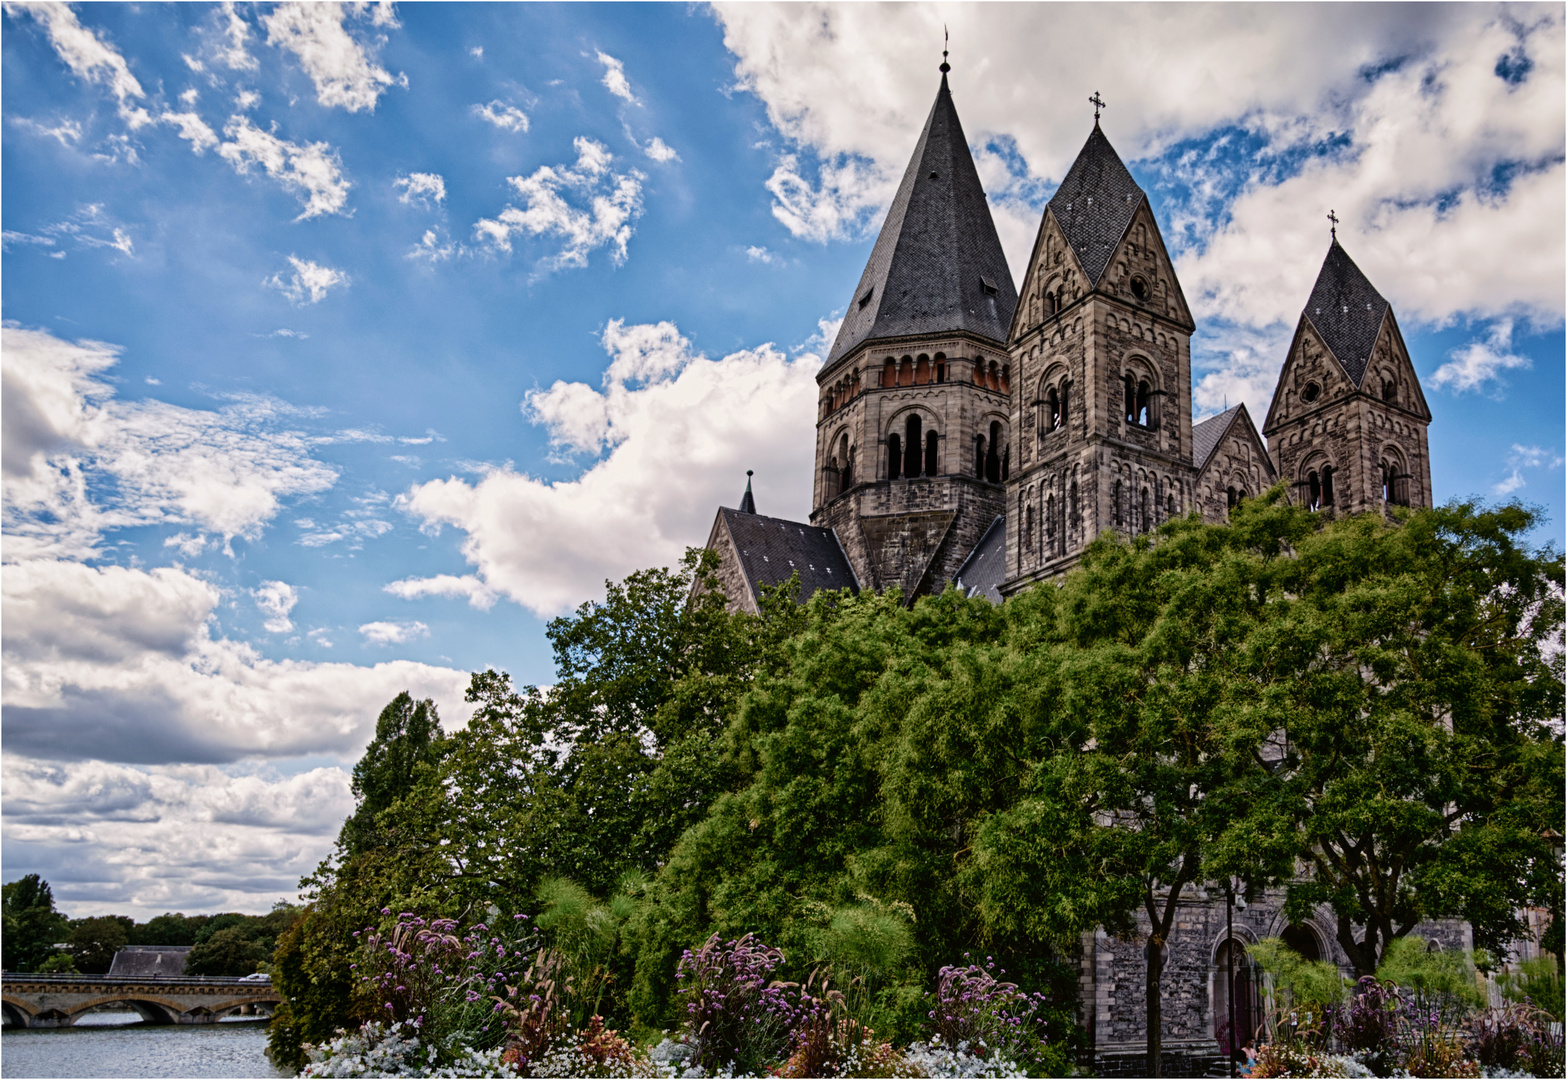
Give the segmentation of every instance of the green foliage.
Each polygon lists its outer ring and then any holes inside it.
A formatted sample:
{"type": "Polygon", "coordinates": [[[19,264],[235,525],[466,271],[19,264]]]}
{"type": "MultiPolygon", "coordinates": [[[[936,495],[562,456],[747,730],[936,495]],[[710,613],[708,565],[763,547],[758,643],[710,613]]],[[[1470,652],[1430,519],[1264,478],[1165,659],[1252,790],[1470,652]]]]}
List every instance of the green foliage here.
{"type": "Polygon", "coordinates": [[[413,789],[421,768],[432,765],[440,758],[444,736],[434,702],[428,699],[415,703],[407,691],[402,691],[385,707],[378,718],[375,735],[353,772],[352,790],[357,802],[356,812],[344,823],[339,841],[347,855],[352,856],[386,843],[377,825],[376,818],[413,789]]]}
{"type": "Polygon", "coordinates": [[[272,951],[266,944],[247,933],[244,927],[235,925],[218,930],[192,949],[187,958],[185,972],[190,975],[239,976],[255,972],[269,957],[272,951]]]}
{"type": "Polygon", "coordinates": [[[110,970],[115,952],[129,943],[129,935],[135,921],[123,916],[97,916],[72,921],[66,941],[78,970],[84,974],[105,974],[110,970]]]}
{"type": "Polygon", "coordinates": [[[1472,960],[1462,953],[1430,948],[1424,939],[1411,935],[1390,943],[1376,972],[1377,977],[1407,990],[1407,997],[1419,1006],[1437,1006],[1448,1012],[1477,1007],[1485,1001],[1478,987],[1472,960]]]}
{"type": "Polygon", "coordinates": [[[67,952],[57,952],[49,957],[36,968],[37,972],[41,974],[79,974],[72,956],[67,952]]]}
{"type": "Polygon", "coordinates": [[[1268,977],[1274,1001],[1268,1009],[1275,1017],[1294,1013],[1296,1023],[1325,1035],[1328,1031],[1326,1021],[1330,1009],[1346,1001],[1350,986],[1335,964],[1327,961],[1307,961],[1278,938],[1267,938],[1247,947],[1246,951],[1268,977]]]}
{"type": "Polygon", "coordinates": [[[6,970],[15,971],[37,970],[38,966],[56,953],[55,946],[64,943],[69,930],[68,919],[55,910],[52,889],[38,874],[30,874],[0,886],[0,919],[4,920],[0,933],[0,949],[3,953],[3,965],[6,970]]]}
{"type": "Polygon", "coordinates": [[[198,934],[211,918],[205,915],[187,916],[181,913],[165,913],[136,926],[132,931],[130,945],[140,945],[191,946],[196,944],[198,934]]]}
{"type": "Polygon", "coordinates": [[[1547,1013],[1556,1023],[1562,1023],[1564,1014],[1564,987],[1555,957],[1549,953],[1539,957],[1522,961],[1518,972],[1497,977],[1497,982],[1504,997],[1512,1001],[1527,1002],[1547,1013]]]}

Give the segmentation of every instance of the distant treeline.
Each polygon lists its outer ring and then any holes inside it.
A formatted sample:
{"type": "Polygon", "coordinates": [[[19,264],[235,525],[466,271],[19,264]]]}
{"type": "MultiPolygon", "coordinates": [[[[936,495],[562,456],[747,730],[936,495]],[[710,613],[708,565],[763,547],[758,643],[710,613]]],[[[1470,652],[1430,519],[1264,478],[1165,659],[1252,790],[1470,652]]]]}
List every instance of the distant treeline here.
{"type": "Polygon", "coordinates": [[[184,973],[190,975],[243,975],[265,970],[279,936],[293,924],[299,913],[295,906],[280,902],[264,916],[232,912],[209,915],[161,914],[141,923],[120,914],[71,919],[56,910],[51,888],[38,874],[31,874],[3,886],[3,964],[6,971],[107,974],[117,951],[126,946],[193,946],[184,973]]]}

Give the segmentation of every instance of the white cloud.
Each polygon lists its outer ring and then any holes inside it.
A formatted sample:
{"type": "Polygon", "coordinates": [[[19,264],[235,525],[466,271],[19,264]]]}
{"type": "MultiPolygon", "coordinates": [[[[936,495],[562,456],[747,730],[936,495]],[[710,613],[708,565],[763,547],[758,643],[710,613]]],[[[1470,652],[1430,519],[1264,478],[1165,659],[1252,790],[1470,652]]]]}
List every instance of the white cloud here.
{"type": "Polygon", "coordinates": [[[212,766],[131,766],[95,761],[59,763],[7,754],[1,763],[7,797],[4,830],[7,858],[49,879],[63,911],[80,917],[110,909],[144,919],[165,911],[263,910],[279,899],[295,900],[298,880],[324,858],[341,823],[354,807],[347,770],[322,766],[285,777],[269,772],[234,775],[212,766]]]}
{"type": "MultiPolygon", "coordinates": [[[[346,5],[310,2],[281,4],[261,20],[268,32],[268,43],[293,53],[316,86],[318,103],[328,107],[339,106],[350,112],[373,110],[384,89],[400,80],[372,61],[365,45],[349,34],[343,23],[354,9],[346,5]]],[[[374,22],[385,23],[378,10],[374,22]]]]}
{"type": "Polygon", "coordinates": [[[631,89],[625,73],[622,61],[601,51],[597,51],[597,60],[606,68],[601,82],[612,94],[632,104],[640,104],[631,89]]]}
{"type": "Polygon", "coordinates": [[[428,637],[429,632],[426,624],[417,621],[401,622],[378,621],[364,624],[359,627],[359,631],[368,644],[381,645],[402,644],[419,637],[428,637]]]}
{"type": "Polygon", "coordinates": [[[194,106],[199,99],[199,92],[195,87],[191,87],[178,95],[178,100],[183,104],[190,106],[194,106]]]}
{"type": "Polygon", "coordinates": [[[15,244],[51,246],[57,242],[53,237],[40,235],[29,234],[24,232],[11,230],[4,230],[0,235],[0,244],[7,250],[15,244]]]}
{"type": "Polygon", "coordinates": [[[193,152],[200,156],[207,149],[218,145],[220,139],[198,114],[193,111],[177,113],[167,111],[158,116],[161,122],[176,126],[179,130],[179,137],[190,142],[193,152]]]}
{"type": "Polygon", "coordinates": [[[644,146],[644,153],[653,160],[660,163],[666,163],[673,160],[679,160],[679,154],[665,143],[661,138],[655,136],[644,146]]]}
{"type": "Polygon", "coordinates": [[[469,53],[476,59],[482,59],[484,51],[482,46],[476,46],[469,49],[469,53]]]}
{"type": "Polygon", "coordinates": [[[563,243],[557,254],[540,262],[541,269],[585,266],[589,252],[607,245],[616,264],[624,262],[634,223],[642,212],[642,173],[634,169],[621,175],[610,170],[613,156],[603,144],[582,136],[573,142],[579,158],[572,166],[543,166],[530,175],[507,178],[523,206],[507,205],[495,219],[480,219],[474,226],[475,237],[495,249],[509,253],[514,233],[557,238],[563,243]],[[587,205],[572,205],[567,194],[587,205]]]}
{"type": "Polygon", "coordinates": [[[256,71],[260,65],[247,48],[252,32],[248,22],[241,16],[232,0],[227,0],[221,7],[215,17],[220,25],[221,40],[214,49],[221,63],[233,70],[256,71]]]}
{"type": "Polygon", "coordinates": [[[280,272],[263,282],[266,286],[277,289],[295,305],[319,303],[333,287],[347,287],[349,280],[347,275],[338,270],[290,255],[289,260],[294,272],[285,280],[280,272]]]}
{"type": "Polygon", "coordinates": [[[269,633],[287,633],[295,627],[289,616],[298,599],[298,591],[283,581],[266,581],[250,591],[258,609],[265,615],[264,628],[269,633]]]}
{"type": "Polygon", "coordinates": [[[452,478],[413,486],[398,502],[431,532],[449,523],[466,534],[461,548],[479,584],[541,615],[559,614],[602,590],[602,582],[650,565],[673,565],[686,547],[705,542],[716,504],[734,505],[744,484],[744,469],[755,468],[762,512],[802,520],[809,507],[818,357],[793,359],[767,345],[713,360],[694,353],[672,324],[627,327],[617,321],[605,329],[604,344],[612,357],[603,391],[567,382],[529,395],[527,409],[558,443],[579,448],[608,447],[608,453],[573,480],[549,482],[499,467],[475,482],[452,478]]]}
{"type": "Polygon", "coordinates": [[[473,114],[500,129],[513,132],[525,132],[529,130],[530,120],[520,109],[499,100],[494,100],[484,105],[475,104],[471,107],[473,114]]]}
{"type": "Polygon", "coordinates": [[[393,186],[403,190],[398,199],[405,204],[410,204],[416,201],[426,206],[444,202],[446,195],[444,180],[440,174],[413,172],[395,180],[393,186]]]}
{"type": "Polygon", "coordinates": [[[453,243],[443,230],[427,229],[423,234],[419,242],[412,246],[405,254],[405,258],[427,262],[433,264],[445,261],[460,253],[466,253],[466,249],[460,245],[453,243]]]}
{"type": "Polygon", "coordinates": [[[1537,446],[1527,446],[1514,443],[1507,458],[1508,476],[1493,486],[1492,490],[1495,495],[1505,497],[1526,486],[1527,481],[1523,474],[1524,469],[1559,469],[1565,464],[1562,456],[1537,446]]]}
{"type": "Polygon", "coordinates": [[[785,155],[765,185],[774,197],[773,215],[795,236],[819,242],[857,238],[875,221],[876,215],[890,200],[896,186],[893,176],[866,159],[846,155],[820,163],[818,182],[812,183],[801,171],[797,155],[785,155]]]}
{"type": "Polygon", "coordinates": [[[466,598],[472,607],[486,611],[498,600],[498,595],[474,575],[459,576],[446,574],[441,574],[426,578],[409,578],[387,584],[383,591],[403,599],[412,600],[432,596],[466,598]]]}
{"type": "Polygon", "coordinates": [[[72,146],[79,142],[84,131],[78,121],[62,116],[54,125],[26,118],[13,118],[11,122],[17,126],[36,134],[56,139],[63,146],[72,146]]]}
{"type": "Polygon", "coordinates": [[[783,260],[775,253],[770,251],[764,246],[757,246],[753,245],[746,249],[747,256],[750,261],[768,264],[777,264],[783,260]]]}
{"type": "Polygon", "coordinates": [[[75,12],[64,3],[53,3],[40,0],[6,0],[5,10],[10,13],[27,13],[41,24],[57,54],[76,75],[89,82],[107,86],[116,99],[120,116],[132,130],[153,122],[150,114],[137,103],[145,96],[142,86],[131,72],[123,55],[91,30],[81,25],[75,12]]]}
{"type": "Polygon", "coordinates": [[[236,94],[234,101],[235,107],[242,111],[247,111],[256,107],[261,102],[261,94],[250,89],[240,88],[236,94]]]}
{"type": "Polygon", "coordinates": [[[1491,327],[1484,341],[1474,340],[1450,353],[1451,359],[1436,370],[1430,378],[1430,384],[1437,388],[1451,388],[1454,393],[1462,393],[1480,388],[1492,380],[1499,380],[1501,371],[1531,368],[1530,358],[1510,352],[1513,328],[1513,320],[1504,318],[1496,321],[1491,327]]]}
{"type": "Polygon", "coordinates": [[[231,141],[223,143],[218,153],[240,173],[246,173],[251,165],[258,165],[285,189],[302,193],[305,208],[297,220],[304,220],[328,213],[339,213],[343,211],[351,183],[343,177],[337,152],[322,141],[301,145],[278,138],[275,134],[260,129],[247,117],[236,115],[231,117],[224,130],[231,141]]]}
{"type": "Polygon", "coordinates": [[[336,472],[310,457],[310,443],[302,434],[278,427],[287,409],[269,400],[245,399],[215,411],[186,409],[149,399],[136,402],[117,401],[104,373],[118,361],[116,347],[94,341],[66,342],[43,332],[6,324],[0,342],[4,498],[5,558],[91,558],[105,529],[161,524],[190,526],[225,537],[254,537],[277,512],[283,498],[322,491],[336,482],[336,472]]]}

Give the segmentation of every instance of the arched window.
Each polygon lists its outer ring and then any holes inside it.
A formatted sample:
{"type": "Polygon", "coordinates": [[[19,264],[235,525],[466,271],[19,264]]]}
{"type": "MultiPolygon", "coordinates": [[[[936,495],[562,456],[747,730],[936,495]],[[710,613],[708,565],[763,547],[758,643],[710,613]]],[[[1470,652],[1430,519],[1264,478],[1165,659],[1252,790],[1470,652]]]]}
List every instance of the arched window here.
{"type": "Polygon", "coordinates": [[[937,384],[945,383],[946,379],[946,359],[943,353],[937,353],[935,357],[935,380],[937,384]]]}
{"type": "Polygon", "coordinates": [[[999,389],[1005,393],[1010,393],[1010,365],[1002,365],[1000,373],[1000,378],[999,389]]]}
{"type": "Polygon", "coordinates": [[[895,385],[896,379],[896,364],[893,358],[889,357],[885,360],[883,367],[880,385],[885,388],[895,385]]]}
{"type": "Polygon", "coordinates": [[[1166,520],[1175,518],[1177,512],[1176,505],[1173,493],[1167,494],[1166,509],[1166,520]]]}
{"type": "Polygon", "coordinates": [[[846,451],[841,483],[843,489],[847,490],[852,485],[854,477],[854,468],[855,448],[851,445],[846,451]]]}
{"type": "Polygon", "coordinates": [[[923,443],[921,418],[916,413],[906,419],[906,432],[904,473],[909,478],[920,477],[922,470],[922,451],[923,443]]]}
{"type": "Polygon", "coordinates": [[[935,430],[931,430],[926,433],[925,440],[925,449],[924,472],[926,476],[935,476],[939,474],[938,447],[939,443],[938,434],[935,430]]]}
{"type": "Polygon", "coordinates": [[[1001,390],[999,365],[995,360],[988,363],[986,384],[990,390],[1001,390]]]}
{"type": "Polygon", "coordinates": [[[1227,488],[1227,509],[1233,511],[1238,504],[1239,500],[1236,489],[1232,486],[1227,488]]]}
{"type": "Polygon", "coordinates": [[[975,358],[973,362],[973,382],[979,386],[985,386],[984,361],[980,358],[975,358]]]}
{"type": "Polygon", "coordinates": [[[931,371],[929,358],[923,354],[917,358],[914,380],[915,385],[925,385],[931,381],[931,371]]]}
{"type": "Polygon", "coordinates": [[[1321,471],[1322,493],[1322,504],[1329,507],[1334,506],[1333,474],[1334,470],[1331,465],[1325,465],[1321,471]]]}
{"type": "Polygon", "coordinates": [[[1001,441],[1001,426],[999,422],[991,422],[990,431],[985,461],[984,478],[993,483],[999,483],[1003,481],[1001,455],[999,445],[1001,441]]]}
{"type": "Polygon", "coordinates": [[[1075,479],[1069,488],[1068,515],[1067,528],[1073,535],[1081,533],[1081,525],[1079,516],[1078,487],[1075,479]]]}
{"type": "Polygon", "coordinates": [[[1033,505],[1029,505],[1026,509],[1025,518],[1025,527],[1023,541],[1025,550],[1029,551],[1033,551],[1034,511],[1033,505]]]}
{"type": "Polygon", "coordinates": [[[1145,427],[1151,426],[1151,393],[1149,385],[1146,381],[1140,381],[1137,386],[1136,397],[1136,423],[1145,427]]]}
{"type": "Polygon", "coordinates": [[[1389,403],[1394,403],[1397,399],[1397,390],[1396,383],[1391,380],[1385,380],[1382,385],[1382,401],[1389,403]]]}
{"type": "Polygon", "coordinates": [[[1137,415],[1137,405],[1136,401],[1137,391],[1137,384],[1133,374],[1127,373],[1124,379],[1125,407],[1125,418],[1128,423],[1135,423],[1137,415]]]}
{"type": "Polygon", "coordinates": [[[1321,508],[1322,502],[1322,487],[1319,474],[1314,470],[1309,472],[1307,479],[1308,494],[1307,501],[1308,509],[1315,511],[1321,508]]]}
{"type": "Polygon", "coordinates": [[[1051,431],[1059,430],[1061,423],[1060,397],[1056,388],[1052,387],[1046,394],[1047,429],[1051,431]]]}
{"type": "Polygon", "coordinates": [[[1064,382],[1060,389],[1060,427],[1065,428],[1068,422],[1069,410],[1068,402],[1069,398],[1069,383],[1064,382]]]}
{"type": "Polygon", "coordinates": [[[906,356],[900,361],[898,375],[898,386],[908,386],[913,384],[914,367],[912,357],[906,356]]]}
{"type": "Polygon", "coordinates": [[[1139,532],[1149,532],[1152,525],[1150,514],[1149,488],[1144,487],[1141,492],[1139,532]]]}
{"type": "Polygon", "coordinates": [[[888,480],[897,480],[901,474],[903,462],[902,444],[899,435],[893,433],[888,436],[888,480]]]}
{"type": "Polygon", "coordinates": [[[1123,526],[1122,493],[1122,482],[1118,479],[1114,482],[1112,499],[1113,505],[1113,518],[1115,526],[1119,527],[1123,526]]]}
{"type": "Polygon", "coordinates": [[[1055,514],[1056,506],[1053,494],[1052,495],[1047,498],[1045,506],[1044,528],[1045,532],[1045,553],[1052,556],[1055,552],[1055,514]]]}
{"type": "Polygon", "coordinates": [[[985,439],[983,435],[976,435],[974,440],[975,446],[975,454],[974,477],[981,479],[985,478],[986,450],[985,439]]]}

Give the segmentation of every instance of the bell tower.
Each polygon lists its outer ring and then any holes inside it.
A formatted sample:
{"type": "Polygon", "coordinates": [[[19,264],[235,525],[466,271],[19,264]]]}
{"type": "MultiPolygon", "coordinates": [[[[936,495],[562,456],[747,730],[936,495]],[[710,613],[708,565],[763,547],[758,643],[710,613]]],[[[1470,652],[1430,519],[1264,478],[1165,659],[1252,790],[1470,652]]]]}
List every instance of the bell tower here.
{"type": "Polygon", "coordinates": [[[1005,507],[1004,486],[1011,472],[1012,368],[1005,341],[1016,303],[1016,291],[951,95],[944,59],[938,93],[818,380],[820,388],[812,524],[833,529],[862,586],[882,589],[900,585],[908,599],[943,588],[1005,507]]]}

